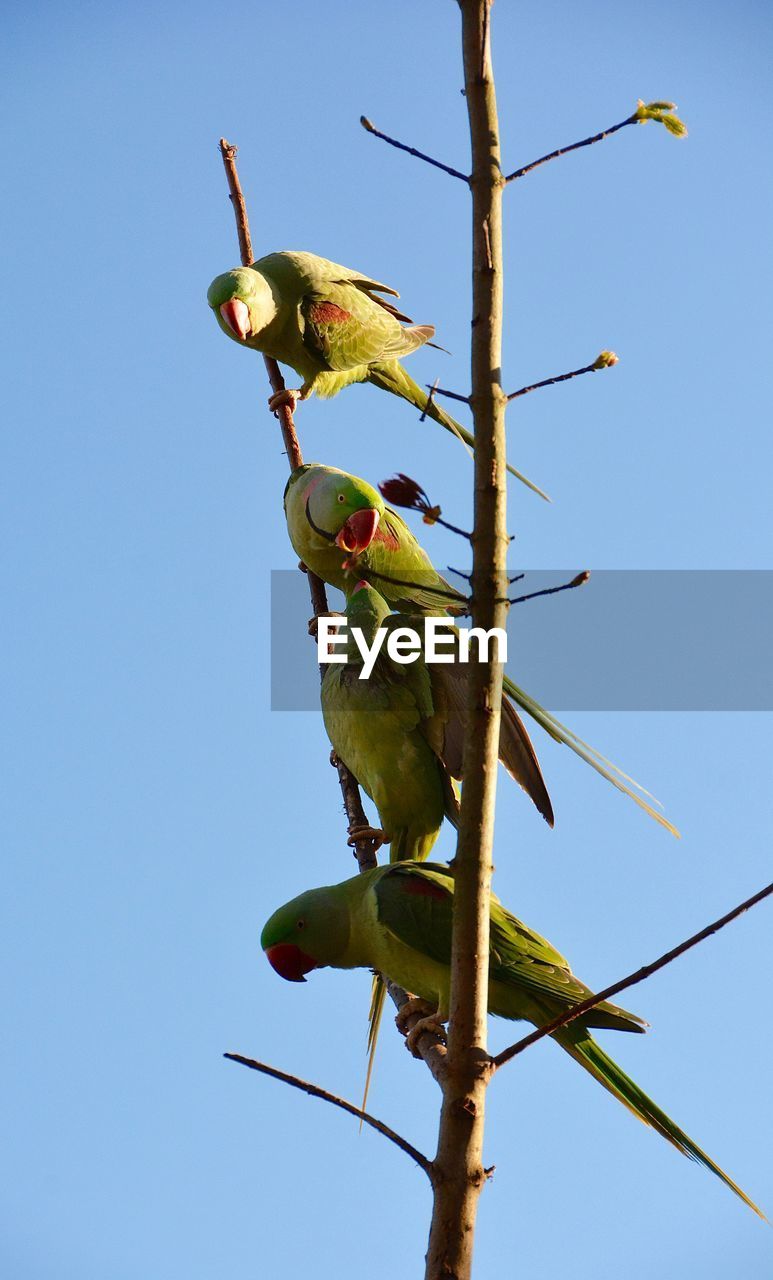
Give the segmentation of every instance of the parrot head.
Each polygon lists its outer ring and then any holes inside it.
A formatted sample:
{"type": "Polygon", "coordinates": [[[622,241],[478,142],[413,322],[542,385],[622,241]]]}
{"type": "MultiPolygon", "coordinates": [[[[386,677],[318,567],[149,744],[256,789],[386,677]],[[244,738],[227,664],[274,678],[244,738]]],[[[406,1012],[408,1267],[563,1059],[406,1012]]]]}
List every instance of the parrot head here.
{"type": "Polygon", "coordinates": [[[291,478],[286,491],[285,504],[289,520],[296,501],[301,505],[298,513],[318,536],[337,545],[347,555],[342,567],[350,568],[359,555],[370,546],[385,510],[383,499],[375,489],[359,478],[334,468],[311,464],[300,468],[291,478]]]}
{"type": "Polygon", "coordinates": [[[371,646],[376,633],[386,617],[391,613],[391,608],[384,598],[365,580],[359,580],[347,600],[346,614],[350,627],[358,627],[371,646]]]}
{"type": "Polygon", "coordinates": [[[304,975],[315,968],[334,964],[344,953],[349,940],[350,929],[349,908],[334,887],[307,891],[278,909],[267,922],[261,934],[261,946],[274,970],[287,981],[306,981],[304,975]]]}
{"type": "Polygon", "coordinates": [[[242,267],[227,272],[215,278],[208,289],[207,300],[223,332],[236,341],[242,343],[256,341],[276,316],[278,307],[268,280],[258,270],[242,267]]]}

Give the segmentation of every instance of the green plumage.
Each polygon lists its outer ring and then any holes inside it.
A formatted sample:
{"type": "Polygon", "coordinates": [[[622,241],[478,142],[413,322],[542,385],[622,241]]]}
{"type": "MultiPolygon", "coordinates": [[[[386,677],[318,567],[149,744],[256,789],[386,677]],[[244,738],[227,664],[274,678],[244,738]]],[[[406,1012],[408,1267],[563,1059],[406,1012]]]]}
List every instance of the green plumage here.
{"type": "MultiPolygon", "coordinates": [[[[432,677],[442,668],[429,668],[422,659],[405,665],[392,661],[383,646],[370,675],[362,679],[363,659],[350,630],[346,664],[330,664],[325,671],[321,692],[323,716],[328,735],[335,750],[376,805],[392,861],[426,858],[434,845],[445,815],[456,825],[458,818],[458,804],[445,755],[446,729],[450,714],[440,680],[432,677]]],[[[364,584],[349,598],[346,616],[349,627],[358,627],[370,645],[389,615],[388,606],[378,594],[364,584]]],[[[462,776],[456,754],[450,763],[456,777],[462,776]]],[[[449,745],[452,751],[455,745],[449,731],[449,745]]]]}
{"type": "MultiPolygon", "coordinates": [[[[284,251],[267,255],[247,267],[236,268],[215,278],[206,296],[221,329],[230,338],[292,367],[304,380],[297,394],[303,399],[316,392],[321,398],[332,397],[348,385],[366,381],[407,401],[474,449],[474,435],[451,417],[412,380],[398,361],[432,339],[434,326],[415,325],[382,295],[400,296],[388,286],[328,260],[306,252],[284,251]],[[235,301],[245,307],[243,333],[235,331],[221,309],[235,301]]],[[[509,471],[544,499],[547,495],[511,465],[509,471]]]]}
{"type": "MultiPolygon", "coordinates": [[[[299,948],[299,971],[308,972],[314,967],[375,968],[403,987],[437,1006],[444,1021],[449,1011],[451,938],[454,880],[447,867],[405,861],[376,869],[334,886],[306,892],[274,913],[264,928],[260,943],[278,969],[299,948]]],[[[489,965],[489,1012],[497,1016],[542,1025],[588,997],[592,992],[572,973],[566,960],[549,942],[523,924],[492,896],[489,965]]],[[[677,1149],[712,1171],[761,1217],[761,1211],[726,1173],[637,1086],[591,1037],[591,1027],[639,1032],[645,1028],[640,1018],[609,1002],[604,1002],[551,1037],[639,1119],[656,1130],[677,1149]]]]}
{"type": "MultiPolygon", "coordinates": [[[[298,556],[316,574],[348,595],[359,579],[365,578],[384,596],[393,608],[406,612],[441,616],[444,612],[458,613],[467,607],[463,595],[437,572],[423,548],[400,516],[385,504],[379,492],[365,481],[336,468],[308,463],[292,473],[285,489],[284,505],[289,537],[298,556]],[[335,541],[352,515],[368,510],[378,514],[378,525],[368,547],[351,556],[335,541]]],[[[569,746],[575,753],[615,787],[632,798],[647,813],[676,837],[680,833],[658,810],[657,802],[634,780],[559,721],[558,719],[504,674],[503,716],[508,715],[509,699],[540,724],[554,740],[569,746]]],[[[525,729],[521,725],[523,746],[521,764],[511,770],[540,806],[527,778],[534,773],[528,757],[535,757],[525,729]]]]}

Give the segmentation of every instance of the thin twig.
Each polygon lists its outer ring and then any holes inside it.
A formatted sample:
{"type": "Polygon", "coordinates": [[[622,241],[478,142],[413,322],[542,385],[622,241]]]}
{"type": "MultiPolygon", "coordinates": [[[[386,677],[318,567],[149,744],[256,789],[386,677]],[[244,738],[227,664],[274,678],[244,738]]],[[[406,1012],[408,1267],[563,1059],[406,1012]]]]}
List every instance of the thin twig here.
{"type": "Polygon", "coordinates": [[[383,1122],[349,1102],[308,1081],[257,1060],[233,1053],[224,1053],[225,1058],[283,1082],[312,1096],[328,1102],[356,1117],[388,1139],[413,1159],[432,1181],[432,1162],[400,1135],[383,1122]]]}
{"type": "Polygon", "coordinates": [[[498,1069],[524,1050],[546,1036],[551,1035],[577,1018],[582,1017],[595,1007],[626,989],[641,982],[723,928],[758,903],[773,894],[773,882],[722,917],[707,926],[653,962],[642,967],[633,973],[585,1000],[523,1038],[498,1054],[492,1061],[493,1069],[498,1069]]]}
{"type": "Polygon", "coordinates": [[[452,524],[440,516],[434,516],[431,518],[425,518],[424,523],[429,525],[434,524],[439,524],[448,530],[464,538],[469,541],[472,541],[472,534],[452,524]]]}
{"type": "Polygon", "coordinates": [[[576,150],[601,141],[627,126],[639,123],[639,118],[634,114],[621,122],[595,135],[586,138],[580,141],[547,154],[506,176],[505,182],[508,183],[522,177],[533,170],[547,162],[576,150]]]}
{"type": "Polygon", "coordinates": [[[424,422],[432,405],[439,380],[437,377],[431,387],[428,383],[429,389],[429,394],[424,409],[421,414],[419,421],[424,422]]]}
{"type": "MultiPolygon", "coordinates": [[[[581,375],[607,368],[618,362],[616,356],[614,360],[610,359],[602,363],[600,356],[597,360],[587,366],[523,387],[507,396],[507,401],[510,402],[535,390],[560,383],[574,378],[581,375]]],[[[611,357],[614,353],[602,353],[611,357]]]]}
{"type": "Polygon", "coordinates": [[[369,119],[363,115],[359,120],[365,130],[396,148],[424,161],[431,165],[464,182],[469,185],[469,177],[458,170],[437,160],[432,157],[394,139],[377,129],[369,119]]]}
{"type": "MultiPolygon", "coordinates": [[[[536,591],[514,598],[508,598],[508,602],[512,605],[572,589],[585,585],[590,579],[590,571],[586,570],[577,575],[571,581],[552,588],[543,589],[536,591]]],[[[509,581],[515,581],[520,579],[525,575],[519,575],[509,581]]]]}
{"type": "MultiPolygon", "coordinates": [[[[457,393],[453,391],[441,388],[434,384],[434,391],[436,395],[442,395],[469,405],[470,401],[470,397],[457,393]]],[[[429,387],[431,384],[424,384],[429,387]]]]}

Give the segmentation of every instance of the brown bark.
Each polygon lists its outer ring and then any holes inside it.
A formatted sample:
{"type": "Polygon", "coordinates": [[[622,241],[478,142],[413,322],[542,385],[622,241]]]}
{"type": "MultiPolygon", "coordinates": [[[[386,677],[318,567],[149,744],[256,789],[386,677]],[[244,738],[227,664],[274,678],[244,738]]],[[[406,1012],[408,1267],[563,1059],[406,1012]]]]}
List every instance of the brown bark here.
{"type": "MultiPolygon", "coordinates": [[[[486,1177],[482,1159],[486,1089],[491,1073],[487,1044],[489,908],[502,679],[502,665],[494,659],[471,666],[461,819],[455,867],[456,884],[452,949],[450,1026],[437,1154],[434,1161],[434,1202],[426,1269],[426,1280],[470,1280],[475,1226],[479,1194],[486,1177]]],[[[483,628],[504,627],[506,620],[506,523],[505,394],[501,385],[501,342],[503,291],[501,209],[504,181],[501,170],[496,101],[489,40],[490,0],[461,0],[464,73],[472,152],[473,255],[471,397],[475,431],[475,515],[473,535],[472,624],[483,628]]]]}

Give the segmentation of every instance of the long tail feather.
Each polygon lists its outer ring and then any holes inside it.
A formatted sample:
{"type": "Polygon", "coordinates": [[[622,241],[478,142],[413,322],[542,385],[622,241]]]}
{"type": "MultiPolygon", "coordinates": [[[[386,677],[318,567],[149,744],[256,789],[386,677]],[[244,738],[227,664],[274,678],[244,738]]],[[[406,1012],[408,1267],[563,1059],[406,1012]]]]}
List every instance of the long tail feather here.
{"type": "MultiPolygon", "coordinates": [[[[396,361],[379,362],[369,365],[367,380],[377,386],[405,399],[457,437],[470,449],[474,449],[474,435],[443,410],[434,399],[430,399],[414,380],[406,372],[400,363],[396,361]]],[[[550,498],[543,490],[515,468],[508,463],[507,467],[508,471],[539,496],[550,503],[550,498]]]]}
{"type": "Polygon", "coordinates": [[[378,1037],[386,996],[386,982],[380,973],[374,973],[372,987],[367,1043],[368,1062],[361,1109],[365,1111],[373,1072],[378,1037]]]}
{"type": "Polygon", "coordinates": [[[509,677],[504,676],[504,687],[509,696],[556,740],[568,746],[603,777],[634,800],[639,806],[674,836],[679,838],[680,834],[677,828],[658,811],[659,802],[639,784],[595,749],[581,739],[514,683],[509,677]]]}
{"type": "Polygon", "coordinates": [[[765,1220],[765,1215],[737,1184],[642,1091],[603,1050],[584,1028],[570,1025],[556,1033],[554,1037],[568,1053],[644,1123],[652,1127],[681,1152],[713,1172],[758,1215],[765,1220]]]}
{"type": "Polygon", "coordinates": [[[530,797],[538,810],[550,827],[554,827],[554,815],[550,799],[536,754],[526,729],[511,703],[503,697],[501,708],[502,712],[499,749],[499,759],[510,774],[530,797]]]}

